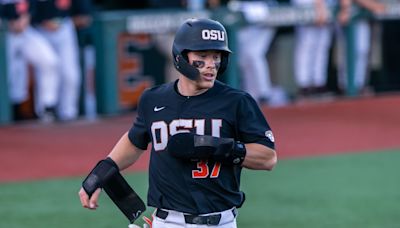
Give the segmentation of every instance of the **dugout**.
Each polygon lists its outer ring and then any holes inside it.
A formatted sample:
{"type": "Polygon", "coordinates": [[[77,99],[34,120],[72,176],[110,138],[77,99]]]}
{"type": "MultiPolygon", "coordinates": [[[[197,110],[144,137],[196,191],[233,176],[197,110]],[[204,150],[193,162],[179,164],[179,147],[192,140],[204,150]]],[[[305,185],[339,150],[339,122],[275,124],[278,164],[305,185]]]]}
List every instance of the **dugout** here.
{"type": "MultiPolygon", "coordinates": [[[[237,27],[245,23],[241,14],[224,8],[215,11],[202,11],[192,12],[181,10],[151,10],[145,9],[135,10],[99,11],[95,13],[92,30],[93,34],[93,41],[95,52],[95,87],[94,91],[97,105],[97,112],[103,115],[112,115],[135,108],[138,98],[143,90],[152,85],[160,84],[166,81],[164,70],[168,60],[167,55],[159,47],[154,37],[169,33],[173,33],[184,20],[191,17],[207,17],[221,21],[225,26],[229,35],[230,48],[235,52],[236,48],[235,33],[237,27]]],[[[291,51],[293,47],[293,38],[290,33],[285,33],[280,39],[275,41],[270,53],[272,62],[271,73],[279,76],[278,81],[285,89],[292,90],[294,85],[291,69],[291,51]]],[[[294,25],[312,23],[315,17],[312,7],[299,9],[292,6],[282,4],[270,8],[268,19],[264,21],[264,25],[282,28],[290,28],[294,25]]],[[[13,119],[7,89],[5,50],[4,28],[0,27],[0,124],[10,123],[13,119]]],[[[224,75],[220,79],[234,87],[240,87],[239,71],[235,53],[231,57],[231,64],[224,75]]],[[[348,45],[347,55],[349,82],[346,90],[347,96],[356,96],[353,80],[354,62],[352,45],[348,45]]],[[[400,17],[400,4],[391,2],[385,15],[378,16],[375,20],[392,20],[400,17]]],[[[354,43],[351,23],[347,29],[347,39],[350,44],[354,43]]],[[[331,9],[330,20],[334,19],[335,9],[331,9]]],[[[355,10],[354,21],[358,14],[355,10]]],[[[363,16],[372,17],[368,14],[363,16]]]]}
{"type": "MultiPolygon", "coordinates": [[[[243,24],[247,23],[242,15],[229,8],[222,8],[212,11],[207,10],[193,12],[182,10],[163,9],[157,10],[150,10],[144,9],[136,10],[100,12],[96,14],[94,23],[96,55],[96,93],[98,112],[102,114],[117,114],[124,110],[134,108],[141,90],[150,85],[160,84],[166,81],[164,70],[170,55],[170,50],[163,53],[157,46],[156,37],[163,34],[173,33],[184,20],[191,17],[206,17],[218,20],[226,27],[229,38],[229,44],[234,53],[237,50],[235,36],[236,29],[243,24]],[[134,83],[136,80],[145,82],[141,84],[134,83]],[[132,66],[139,64],[140,68],[136,69],[132,66]],[[124,74],[125,69],[130,73],[124,74]],[[138,45],[137,40],[141,40],[138,45]]],[[[316,15],[313,7],[296,8],[289,4],[280,4],[270,7],[268,18],[262,24],[266,26],[272,26],[284,29],[301,24],[309,24],[314,22],[316,15]]],[[[279,84],[283,85],[285,89],[294,91],[293,73],[290,66],[294,40],[291,34],[285,33],[276,44],[272,53],[275,64],[271,68],[271,73],[281,75],[276,79],[279,84]]],[[[354,30],[353,23],[361,17],[373,17],[356,6],[353,10],[352,19],[346,29],[346,40],[348,44],[345,56],[348,67],[348,81],[346,91],[346,96],[357,96],[354,81],[354,30]]],[[[218,78],[234,87],[240,87],[240,76],[236,54],[231,54],[231,62],[225,74],[218,78]]],[[[392,2],[388,2],[388,11],[384,14],[372,20],[389,20],[400,17],[400,5],[392,2]]],[[[330,22],[335,20],[337,8],[331,7],[329,17],[330,22]]]]}
{"type": "MultiPolygon", "coordinates": [[[[164,69],[169,64],[168,59],[171,54],[172,41],[166,52],[157,50],[157,36],[169,33],[173,35],[178,26],[185,20],[192,17],[217,19],[226,27],[229,38],[229,45],[233,52],[229,59],[231,63],[225,73],[219,79],[236,88],[240,88],[240,70],[237,62],[236,31],[241,25],[247,23],[241,13],[232,9],[222,8],[211,11],[207,10],[192,12],[184,10],[172,10],[168,9],[158,10],[140,10],[118,11],[99,12],[95,17],[94,29],[95,33],[95,45],[97,53],[96,62],[96,94],[99,113],[109,115],[116,114],[127,109],[134,108],[138,98],[134,93],[140,95],[140,90],[149,85],[160,84],[166,81],[165,71],[150,71],[157,69],[164,69]],[[140,61],[135,60],[139,65],[140,70],[136,73],[122,73],[123,67],[129,65],[129,56],[139,59],[140,61]],[[142,36],[146,41],[145,47],[139,47],[132,41],[142,36]],[[135,81],[146,80],[145,84],[137,85],[135,81]],[[130,46],[130,48],[121,50],[121,46],[130,46]],[[132,51],[129,55],[123,54],[128,50],[132,51]]],[[[293,73],[291,69],[291,55],[293,48],[293,35],[283,35],[281,40],[275,42],[277,48],[273,49],[273,54],[271,70],[272,75],[280,75],[271,79],[281,86],[282,84],[285,89],[294,93],[296,89],[293,80],[293,73]]],[[[316,16],[313,7],[303,8],[296,8],[288,4],[282,4],[271,7],[268,17],[264,22],[260,22],[260,26],[271,26],[286,29],[296,25],[313,23],[316,16]]],[[[354,92],[353,84],[349,82],[348,94],[353,96],[354,92]]],[[[330,20],[334,20],[334,7],[329,16],[330,20]]],[[[352,53],[348,53],[348,59],[352,62],[352,53]]],[[[349,81],[352,81],[352,72],[349,72],[349,81]]],[[[348,40],[352,42],[351,32],[348,40]]],[[[168,44],[168,37],[164,40],[168,44]]]]}

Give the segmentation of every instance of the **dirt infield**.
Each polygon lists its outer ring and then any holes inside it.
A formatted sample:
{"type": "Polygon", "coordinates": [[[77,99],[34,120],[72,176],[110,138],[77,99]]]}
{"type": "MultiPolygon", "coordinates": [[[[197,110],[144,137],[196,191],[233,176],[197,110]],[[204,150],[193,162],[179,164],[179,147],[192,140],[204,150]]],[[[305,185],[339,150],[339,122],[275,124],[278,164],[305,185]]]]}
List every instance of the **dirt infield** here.
{"type": "MultiPolygon", "coordinates": [[[[400,141],[398,137],[400,133],[400,96],[381,97],[334,101],[329,103],[321,102],[298,105],[293,105],[281,108],[263,108],[274,132],[279,159],[286,158],[324,154],[367,151],[400,148],[400,141]]],[[[124,116],[104,118],[94,122],[79,121],[66,124],[41,125],[36,123],[26,123],[0,127],[0,182],[27,180],[85,175],[94,165],[97,161],[107,155],[121,135],[131,127],[134,114],[124,116]]],[[[143,170],[147,168],[149,153],[145,153],[136,164],[128,170],[143,170]]]]}

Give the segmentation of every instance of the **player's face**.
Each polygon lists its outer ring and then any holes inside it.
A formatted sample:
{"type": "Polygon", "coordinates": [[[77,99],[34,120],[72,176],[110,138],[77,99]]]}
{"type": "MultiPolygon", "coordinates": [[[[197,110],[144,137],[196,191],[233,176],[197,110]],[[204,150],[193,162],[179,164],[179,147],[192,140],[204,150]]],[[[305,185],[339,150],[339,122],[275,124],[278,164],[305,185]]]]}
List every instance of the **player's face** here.
{"type": "Polygon", "coordinates": [[[197,86],[202,89],[207,89],[213,87],[215,81],[217,76],[217,73],[221,63],[221,52],[212,50],[208,50],[206,51],[193,51],[188,53],[188,59],[190,64],[198,69],[200,73],[199,77],[196,81],[197,86]]]}

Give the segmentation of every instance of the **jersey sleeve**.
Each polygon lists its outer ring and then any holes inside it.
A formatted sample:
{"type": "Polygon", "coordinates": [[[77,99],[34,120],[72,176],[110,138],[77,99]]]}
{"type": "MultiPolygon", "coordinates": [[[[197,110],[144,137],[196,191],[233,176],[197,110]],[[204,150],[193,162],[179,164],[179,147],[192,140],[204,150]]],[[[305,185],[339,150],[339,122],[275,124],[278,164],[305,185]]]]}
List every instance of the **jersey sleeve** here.
{"type": "Polygon", "coordinates": [[[136,119],[128,133],[128,137],[132,144],[139,148],[143,150],[147,149],[147,147],[151,139],[147,131],[146,126],[145,120],[143,117],[145,116],[144,107],[146,103],[145,101],[146,97],[146,93],[143,93],[139,101],[138,108],[138,113],[136,119]]]}
{"type": "Polygon", "coordinates": [[[270,148],[275,149],[274,137],[271,129],[264,115],[257,104],[255,100],[248,94],[244,95],[239,102],[237,113],[238,111],[238,128],[239,140],[245,143],[258,143],[266,146],[270,148]]]}

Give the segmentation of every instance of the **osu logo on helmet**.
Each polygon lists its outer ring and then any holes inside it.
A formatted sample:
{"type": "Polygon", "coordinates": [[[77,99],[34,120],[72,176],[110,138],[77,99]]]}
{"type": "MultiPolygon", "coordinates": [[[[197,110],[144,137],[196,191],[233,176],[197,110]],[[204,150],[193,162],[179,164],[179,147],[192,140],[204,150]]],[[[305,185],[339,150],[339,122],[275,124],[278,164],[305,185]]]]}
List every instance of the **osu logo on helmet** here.
{"type": "Polygon", "coordinates": [[[201,33],[203,41],[204,40],[215,40],[224,41],[225,39],[225,35],[224,31],[217,30],[213,30],[204,29],[201,33]]]}

